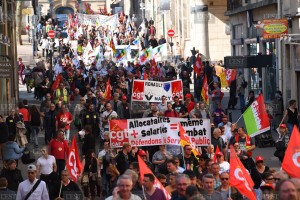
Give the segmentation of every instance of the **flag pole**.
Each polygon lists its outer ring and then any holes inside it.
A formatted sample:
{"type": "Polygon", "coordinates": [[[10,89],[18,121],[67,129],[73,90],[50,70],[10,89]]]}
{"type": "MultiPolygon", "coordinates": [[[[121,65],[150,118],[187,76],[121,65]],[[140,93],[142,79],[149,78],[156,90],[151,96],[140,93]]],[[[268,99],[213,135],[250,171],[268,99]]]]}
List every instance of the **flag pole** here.
{"type": "Polygon", "coordinates": [[[186,165],[184,157],[184,153],[183,146],[181,144],[182,155],[184,167],[186,170],[186,165]]]}
{"type": "Polygon", "coordinates": [[[242,113],[235,123],[239,123],[237,122],[242,118],[243,114],[242,113]]]}

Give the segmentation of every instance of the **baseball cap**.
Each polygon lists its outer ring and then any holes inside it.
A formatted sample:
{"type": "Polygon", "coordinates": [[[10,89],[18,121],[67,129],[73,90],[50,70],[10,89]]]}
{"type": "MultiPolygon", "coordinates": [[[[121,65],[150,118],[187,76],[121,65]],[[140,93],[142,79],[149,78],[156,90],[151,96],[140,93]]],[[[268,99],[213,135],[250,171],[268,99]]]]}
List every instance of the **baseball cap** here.
{"type": "Polygon", "coordinates": [[[186,93],[185,98],[192,98],[192,95],[191,94],[187,94],[186,93]]]}
{"type": "Polygon", "coordinates": [[[287,128],[286,124],[282,124],[281,123],[280,128],[287,128]]]}
{"type": "Polygon", "coordinates": [[[219,152],[215,155],[220,156],[224,156],[222,152],[219,152]]]}
{"type": "Polygon", "coordinates": [[[264,160],[262,156],[257,156],[255,160],[257,161],[255,162],[262,161],[264,160]]]}
{"type": "Polygon", "coordinates": [[[126,96],[122,96],[122,100],[127,100],[127,97],[126,96]]]}
{"type": "Polygon", "coordinates": [[[30,164],[29,166],[28,164],[27,171],[32,172],[36,171],[37,169],[35,165],[34,164],[30,164]]]}
{"type": "Polygon", "coordinates": [[[145,151],[143,150],[139,150],[138,153],[139,156],[146,156],[147,155],[145,151]]]}

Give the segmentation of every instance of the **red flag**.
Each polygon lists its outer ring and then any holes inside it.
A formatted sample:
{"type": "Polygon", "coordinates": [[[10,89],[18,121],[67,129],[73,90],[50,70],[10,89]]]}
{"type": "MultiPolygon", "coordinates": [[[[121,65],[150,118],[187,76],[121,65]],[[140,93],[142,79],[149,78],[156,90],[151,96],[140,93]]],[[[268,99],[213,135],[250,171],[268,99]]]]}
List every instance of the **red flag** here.
{"type": "Polygon", "coordinates": [[[207,78],[206,74],[204,77],[203,84],[201,92],[202,99],[203,99],[208,106],[209,103],[208,88],[207,78]]]}
{"type": "Polygon", "coordinates": [[[217,146],[214,154],[213,161],[216,162],[217,160],[216,158],[217,154],[217,153],[221,152],[218,145],[217,146]]]}
{"type": "Polygon", "coordinates": [[[106,99],[107,100],[111,100],[112,99],[111,88],[110,79],[109,77],[106,85],[105,95],[104,95],[106,99]]]}
{"type": "Polygon", "coordinates": [[[73,181],[76,182],[77,180],[77,178],[81,173],[83,169],[83,167],[80,160],[79,156],[77,143],[76,140],[76,136],[74,136],[72,140],[72,143],[71,148],[69,152],[66,164],[66,167],[73,181]]]}
{"type": "Polygon", "coordinates": [[[200,55],[198,53],[198,55],[194,64],[194,73],[199,76],[200,76],[200,73],[203,69],[203,67],[200,55]]]}
{"type": "Polygon", "coordinates": [[[182,147],[184,147],[186,145],[190,145],[192,149],[192,152],[197,159],[197,157],[195,156],[199,155],[200,155],[200,154],[196,148],[196,147],[189,136],[187,135],[185,130],[179,122],[180,138],[180,142],[182,147]]]}
{"type": "Polygon", "coordinates": [[[231,82],[232,81],[236,79],[236,69],[226,69],[225,71],[226,79],[227,82],[229,86],[231,82]]]}
{"type": "Polygon", "coordinates": [[[146,70],[144,70],[143,80],[148,80],[148,76],[146,72],[146,70]]]}
{"type": "Polygon", "coordinates": [[[295,178],[300,178],[300,172],[299,174],[300,168],[300,134],[297,127],[295,125],[294,127],[291,136],[290,140],[289,141],[288,146],[285,153],[284,159],[282,164],[282,168],[290,177],[295,178]]]}
{"type": "Polygon", "coordinates": [[[157,75],[157,66],[154,58],[153,60],[152,58],[151,63],[151,74],[153,75],[157,75]]]}
{"type": "Polygon", "coordinates": [[[59,75],[56,77],[56,79],[52,85],[51,89],[54,91],[56,91],[58,89],[59,85],[62,80],[62,78],[63,78],[61,74],[57,74],[59,75]]]}
{"type": "Polygon", "coordinates": [[[156,187],[162,190],[163,190],[164,193],[167,200],[170,200],[171,198],[170,194],[168,193],[160,182],[153,173],[148,167],[144,161],[140,157],[139,155],[138,157],[138,161],[140,172],[140,178],[141,182],[143,182],[144,174],[149,174],[147,173],[153,174],[155,178],[154,183],[154,187],[156,187]]]}
{"type": "Polygon", "coordinates": [[[256,200],[256,197],[255,193],[252,188],[253,188],[254,184],[249,174],[241,162],[234,149],[232,145],[230,147],[230,185],[235,187],[241,194],[245,196],[250,200],[256,200]]]}

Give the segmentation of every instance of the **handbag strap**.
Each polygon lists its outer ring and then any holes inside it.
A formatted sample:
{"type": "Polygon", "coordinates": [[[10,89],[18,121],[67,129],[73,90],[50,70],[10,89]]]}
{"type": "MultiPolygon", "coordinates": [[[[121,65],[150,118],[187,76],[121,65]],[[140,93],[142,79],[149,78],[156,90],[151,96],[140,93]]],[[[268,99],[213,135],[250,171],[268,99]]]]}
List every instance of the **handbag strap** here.
{"type": "Polygon", "coordinates": [[[35,184],[30,191],[26,196],[24,200],[27,200],[30,196],[36,189],[40,183],[41,181],[42,180],[38,180],[35,184]]]}

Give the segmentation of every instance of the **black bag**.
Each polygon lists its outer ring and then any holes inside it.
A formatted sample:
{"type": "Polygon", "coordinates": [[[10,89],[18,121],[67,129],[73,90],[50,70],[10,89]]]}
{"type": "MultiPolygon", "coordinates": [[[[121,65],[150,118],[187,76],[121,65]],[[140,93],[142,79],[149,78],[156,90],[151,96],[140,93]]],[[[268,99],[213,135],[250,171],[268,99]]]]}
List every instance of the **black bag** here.
{"type": "Polygon", "coordinates": [[[242,86],[244,88],[246,88],[248,84],[247,81],[243,81],[242,86]]]}
{"type": "Polygon", "coordinates": [[[286,147],[285,148],[285,144],[284,141],[277,141],[275,144],[276,150],[280,151],[284,151],[286,147]]]}
{"type": "Polygon", "coordinates": [[[29,149],[26,147],[25,148],[23,154],[21,158],[23,164],[29,164],[35,162],[35,159],[33,158],[31,158],[29,149]]]}
{"type": "Polygon", "coordinates": [[[283,158],[285,153],[285,151],[276,150],[274,153],[274,156],[279,158],[283,158]]]}

